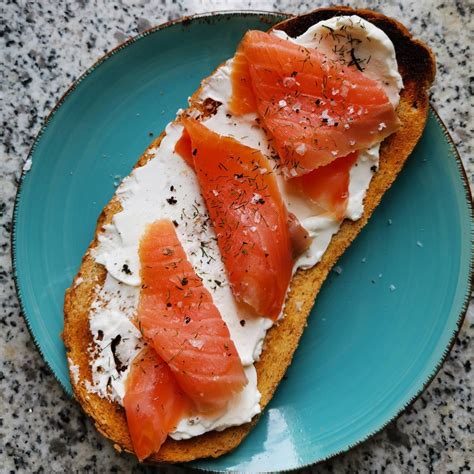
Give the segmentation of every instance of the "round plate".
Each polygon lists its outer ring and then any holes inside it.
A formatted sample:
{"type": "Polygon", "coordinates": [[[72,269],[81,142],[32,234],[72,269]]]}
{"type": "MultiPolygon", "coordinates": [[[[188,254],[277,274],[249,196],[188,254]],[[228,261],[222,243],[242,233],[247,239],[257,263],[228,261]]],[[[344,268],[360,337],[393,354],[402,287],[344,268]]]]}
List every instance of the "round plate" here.
{"type": "MultiPolygon", "coordinates": [[[[341,271],[331,274],[319,295],[291,367],[253,432],[234,452],[215,460],[204,460],[192,464],[200,468],[262,471],[291,469],[317,462],[359,443],[391,421],[421,392],[440,367],[462,322],[470,293],[472,217],[470,195],[460,160],[447,133],[437,116],[431,111],[424,135],[393,188],[389,190],[365,229],[338,263],[341,271]]],[[[118,180],[127,174],[154,136],[158,135],[203,79],[221,62],[231,56],[246,29],[265,29],[283,17],[277,14],[250,13],[230,13],[195,17],[145,33],[113,51],[82,76],[59,103],[42,130],[31,153],[32,169],[23,176],[15,208],[13,256],[20,305],[39,349],[68,394],[72,394],[62,340],[64,291],[71,283],[94,232],[97,217],[114,192],[118,180]]]]}

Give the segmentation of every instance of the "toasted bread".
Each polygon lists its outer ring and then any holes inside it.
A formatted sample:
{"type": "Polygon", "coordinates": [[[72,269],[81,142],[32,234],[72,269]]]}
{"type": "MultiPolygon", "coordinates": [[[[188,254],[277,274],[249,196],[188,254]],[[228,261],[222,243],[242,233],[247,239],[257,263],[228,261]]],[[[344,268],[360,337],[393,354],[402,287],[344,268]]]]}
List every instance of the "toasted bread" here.
{"type": "MultiPolygon", "coordinates": [[[[394,44],[400,73],[404,84],[397,111],[401,124],[400,129],[382,143],[379,169],[372,179],[365,198],[363,216],[357,221],[345,220],[318,264],[308,270],[299,270],[293,278],[284,313],[284,318],[268,332],[261,357],[256,366],[262,409],[268,404],[290,363],[297,347],[315,298],[330,270],[367,222],[385,192],[390,188],[422,134],[429,109],[428,90],[435,77],[435,60],[430,50],[422,42],[415,40],[402,24],[379,13],[367,10],[356,10],[345,7],[321,8],[308,14],[292,18],[277,24],[272,28],[282,30],[294,37],[303,33],[311,25],[337,15],[355,14],[371,22],[384,31],[394,44]]],[[[91,252],[98,244],[98,236],[104,225],[111,222],[113,216],[122,209],[120,203],[115,196],[104,209],[98,220],[95,236],[83,259],[77,278],[81,277],[81,284],[73,285],[66,292],[64,310],[65,317],[64,340],[70,362],[79,368],[79,378],[71,377],[76,398],[102,434],[112,440],[117,450],[133,451],[124,411],[122,407],[87,391],[85,381],[91,381],[91,373],[88,348],[93,341],[89,326],[89,316],[97,285],[102,285],[106,276],[106,269],[94,260],[91,252]]],[[[217,457],[235,448],[251,430],[257,422],[258,416],[249,423],[219,432],[213,431],[191,439],[179,441],[168,438],[158,453],[153,454],[148,460],[159,462],[183,462],[204,457],[217,457]]],[[[164,134],[150,145],[135,167],[143,166],[153,156],[147,151],[158,146],[164,134]]]]}

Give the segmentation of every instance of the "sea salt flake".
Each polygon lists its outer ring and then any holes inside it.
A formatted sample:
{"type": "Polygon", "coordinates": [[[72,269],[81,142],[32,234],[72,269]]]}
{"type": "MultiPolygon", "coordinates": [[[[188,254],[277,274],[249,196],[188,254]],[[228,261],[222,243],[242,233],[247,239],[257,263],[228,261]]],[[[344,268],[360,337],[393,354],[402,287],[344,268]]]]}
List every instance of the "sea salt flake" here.
{"type": "Polygon", "coordinates": [[[301,104],[297,102],[298,103],[293,104],[292,109],[293,111],[298,112],[301,110],[301,104]]]}
{"type": "Polygon", "coordinates": [[[283,80],[283,86],[287,88],[291,87],[295,85],[299,85],[299,84],[294,77],[285,77],[283,80]]]}
{"type": "Polygon", "coordinates": [[[286,101],[282,99],[282,100],[279,101],[278,105],[281,107],[285,107],[287,106],[287,102],[286,101]]]}
{"type": "Polygon", "coordinates": [[[252,204],[256,204],[261,198],[261,195],[257,193],[253,193],[253,198],[252,196],[251,202],[252,204]]]}
{"type": "Polygon", "coordinates": [[[302,143],[299,143],[295,149],[295,152],[301,156],[305,154],[307,150],[306,144],[302,143]]]}
{"type": "Polygon", "coordinates": [[[203,347],[204,343],[202,340],[198,339],[190,339],[189,342],[189,344],[195,348],[200,349],[203,347]]]}
{"type": "Polygon", "coordinates": [[[321,114],[321,119],[325,121],[326,121],[327,125],[331,126],[335,123],[333,119],[329,116],[328,109],[325,109],[321,114]]]}

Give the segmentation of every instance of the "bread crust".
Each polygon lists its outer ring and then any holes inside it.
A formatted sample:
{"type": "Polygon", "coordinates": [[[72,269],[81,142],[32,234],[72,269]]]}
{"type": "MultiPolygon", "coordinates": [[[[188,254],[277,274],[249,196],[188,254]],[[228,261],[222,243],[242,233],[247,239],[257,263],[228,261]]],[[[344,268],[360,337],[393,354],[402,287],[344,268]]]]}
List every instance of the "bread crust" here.
{"type": "MultiPolygon", "coordinates": [[[[356,222],[345,220],[318,264],[308,270],[299,270],[293,278],[285,309],[285,317],[268,332],[260,360],[255,364],[258,376],[258,387],[262,395],[260,404],[263,409],[268,404],[291,362],[317,294],[332,267],[364,226],[384,194],[391,186],[422,134],[426,121],[429,107],[428,90],[434,79],[435,71],[435,59],[428,47],[420,41],[414,40],[406,28],[398,22],[379,13],[368,10],[357,10],[347,7],[332,7],[319,9],[304,15],[286,20],[272,27],[294,36],[301,34],[313,24],[337,15],[356,14],[373,23],[387,34],[395,46],[399,68],[404,84],[397,112],[401,122],[399,130],[384,141],[381,146],[379,171],[373,176],[364,201],[364,214],[356,222]]],[[[99,216],[94,239],[84,256],[76,279],[81,277],[80,284],[74,284],[66,291],[64,307],[64,330],[63,337],[70,365],[79,367],[79,383],[71,375],[71,380],[75,396],[85,411],[93,420],[99,432],[111,440],[118,451],[133,452],[123,408],[87,391],[84,381],[92,381],[87,347],[93,342],[89,327],[89,312],[98,286],[103,285],[107,272],[103,266],[95,262],[91,252],[98,244],[98,236],[105,224],[110,223],[114,215],[122,209],[115,195],[99,216]]],[[[176,441],[168,438],[158,453],[153,454],[147,461],[162,462],[184,462],[204,457],[217,457],[237,447],[258,421],[257,415],[251,422],[237,427],[232,427],[220,432],[213,431],[188,440],[176,441]]],[[[164,132],[147,149],[135,167],[143,166],[153,155],[148,151],[158,146],[163,138],[164,132]]]]}

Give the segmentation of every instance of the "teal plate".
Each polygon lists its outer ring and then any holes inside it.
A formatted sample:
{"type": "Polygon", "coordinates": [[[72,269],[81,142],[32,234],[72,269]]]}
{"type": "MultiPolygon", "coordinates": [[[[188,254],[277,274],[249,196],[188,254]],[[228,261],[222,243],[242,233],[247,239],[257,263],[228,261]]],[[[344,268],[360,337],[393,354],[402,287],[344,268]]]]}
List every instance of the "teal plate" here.
{"type": "MultiPolygon", "coordinates": [[[[469,189],[460,160],[445,129],[435,114],[431,111],[424,135],[393,188],[389,190],[366,228],[338,263],[343,272],[331,273],[319,295],[295,358],[271,403],[250,435],[235,451],[216,460],[193,462],[196,467],[217,470],[285,470],[311,464],[346,450],[380,430],[418,396],[439,369],[459,329],[468,304],[472,266],[471,240],[473,224],[469,189]]],[[[40,351],[67,393],[71,394],[65,352],[60,336],[63,326],[62,304],[65,289],[70,285],[93,234],[97,217],[114,192],[114,182],[127,174],[151,140],[150,134],[157,136],[200,83],[223,60],[232,55],[241,36],[248,28],[266,29],[284,16],[265,13],[227,13],[196,17],[155,29],[131,40],[104,57],[75,83],[50,116],[31,150],[32,169],[23,176],[15,207],[13,251],[16,282],[22,309],[40,351]]]]}

